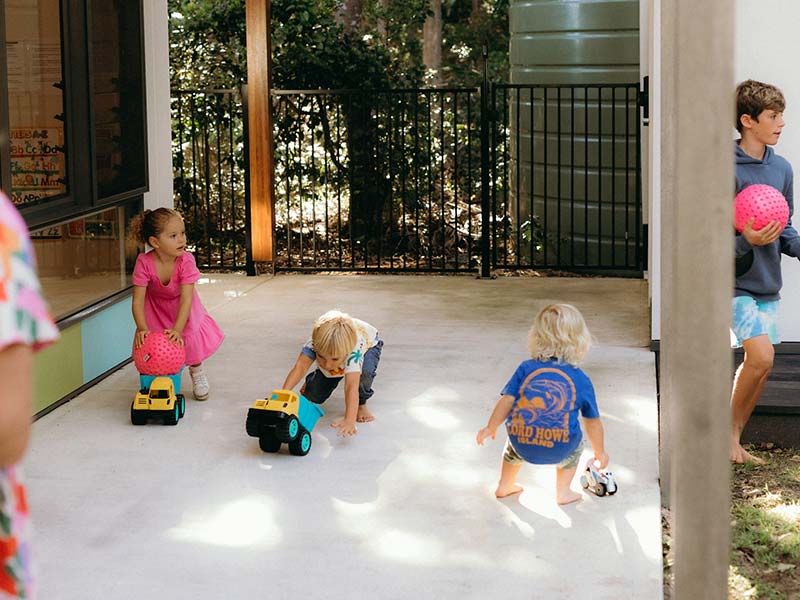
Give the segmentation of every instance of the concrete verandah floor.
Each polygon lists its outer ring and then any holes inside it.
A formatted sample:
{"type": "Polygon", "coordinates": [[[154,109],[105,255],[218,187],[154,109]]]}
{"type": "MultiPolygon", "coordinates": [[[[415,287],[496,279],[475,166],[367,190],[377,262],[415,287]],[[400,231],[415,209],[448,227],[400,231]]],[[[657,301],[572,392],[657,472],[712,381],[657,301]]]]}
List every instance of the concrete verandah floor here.
{"type": "MultiPolygon", "coordinates": [[[[420,276],[291,276],[249,278],[233,275],[210,275],[200,295],[228,337],[219,352],[206,363],[213,395],[205,404],[187,398],[186,416],[177,427],[130,425],[129,408],[139,380],[132,364],[38,421],[25,463],[40,572],[40,598],[48,600],[311,598],[467,598],[502,597],[512,599],[661,598],[661,539],[657,460],[657,419],[654,359],[648,348],[646,283],[640,280],[440,277],[420,276]],[[526,355],[526,331],[536,310],[548,301],[568,301],[581,308],[597,341],[583,365],[594,381],[606,431],[607,448],[621,489],[613,498],[589,495],[565,508],[554,504],[554,468],[525,466],[518,479],[527,489],[520,497],[497,501],[493,496],[505,434],[480,449],[474,435],[485,423],[503,384],[526,355]],[[386,342],[370,406],[378,418],[351,439],[338,439],[328,424],[344,412],[341,386],[324,406],[326,413],[313,432],[313,446],[307,457],[263,454],[244,430],[245,416],[254,399],[281,385],[319,313],[335,306],[377,326],[386,342]]],[[[182,389],[191,390],[187,373],[182,389]]]]}

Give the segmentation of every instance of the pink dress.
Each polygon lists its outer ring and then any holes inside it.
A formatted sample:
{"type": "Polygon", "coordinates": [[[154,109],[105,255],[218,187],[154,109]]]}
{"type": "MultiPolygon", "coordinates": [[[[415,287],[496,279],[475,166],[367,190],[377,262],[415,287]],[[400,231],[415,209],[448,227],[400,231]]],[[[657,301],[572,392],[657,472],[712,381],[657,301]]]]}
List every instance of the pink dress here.
{"type": "MultiPolygon", "coordinates": [[[[154,252],[150,251],[139,255],[133,272],[133,285],[147,287],[144,305],[145,315],[148,328],[152,331],[161,331],[172,328],[179,309],[182,284],[194,284],[200,277],[193,255],[186,251],[176,259],[172,276],[167,285],[162,284],[158,276],[154,258],[154,252]]],[[[196,288],[190,314],[182,334],[184,340],[187,365],[197,364],[205,360],[216,351],[224,339],[224,335],[202,304],[196,288]]]]}

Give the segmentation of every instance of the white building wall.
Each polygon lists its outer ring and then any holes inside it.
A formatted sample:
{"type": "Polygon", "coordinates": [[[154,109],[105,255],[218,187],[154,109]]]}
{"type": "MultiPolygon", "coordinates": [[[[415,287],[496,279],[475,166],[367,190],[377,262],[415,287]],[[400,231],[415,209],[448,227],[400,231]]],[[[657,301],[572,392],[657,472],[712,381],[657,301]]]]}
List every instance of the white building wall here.
{"type": "MultiPolygon", "coordinates": [[[[800,50],[800,37],[797,33],[797,24],[800,20],[800,3],[795,0],[735,0],[736,20],[735,47],[735,82],[750,78],[775,84],[782,89],[787,99],[786,121],[787,125],[775,150],[791,163],[796,173],[796,177],[800,177],[800,81],[795,66],[800,50]]],[[[643,63],[649,58],[651,117],[649,147],[643,148],[643,159],[649,161],[651,166],[649,184],[645,191],[650,197],[650,259],[649,268],[651,299],[652,339],[660,340],[660,221],[657,216],[661,206],[659,169],[651,168],[660,161],[660,92],[658,67],[660,62],[660,0],[641,0],[650,5],[650,25],[642,24],[642,31],[649,30],[649,56],[643,55],[643,63]]],[[[800,261],[784,257],[782,264],[784,283],[782,298],[796,300],[782,303],[780,327],[784,341],[800,341],[800,311],[793,309],[800,297],[800,261]]],[[[697,91],[698,110],[702,110],[702,90],[697,91]]],[[[736,116],[732,107],[732,139],[736,138],[733,121],[736,116]]],[[[800,225],[800,212],[794,218],[795,227],[800,225]]],[[[800,199],[796,190],[796,209],[800,199]]]]}
{"type": "Polygon", "coordinates": [[[648,176],[643,185],[643,195],[647,198],[646,202],[648,217],[648,274],[651,311],[651,339],[660,340],[661,272],[660,266],[661,254],[661,221],[660,217],[661,205],[661,173],[659,168],[661,136],[661,87],[660,83],[661,39],[661,0],[642,0],[642,20],[639,27],[644,41],[641,57],[642,65],[642,76],[649,75],[649,123],[642,147],[642,161],[647,167],[648,176]]]}
{"type": "Polygon", "coordinates": [[[168,16],[167,0],[144,0],[144,29],[147,127],[147,142],[149,177],[149,192],[144,195],[144,208],[153,209],[162,206],[174,207],[172,172],[169,62],[168,16]]]}
{"type": "MultiPolygon", "coordinates": [[[[800,37],[796,27],[800,20],[800,3],[795,0],[736,0],[736,33],[735,74],[737,82],[749,78],[774,84],[781,88],[786,97],[787,105],[785,114],[786,126],[779,142],[773,149],[789,161],[795,171],[795,182],[800,175],[800,80],[796,65],[800,51],[800,37]]],[[[800,299],[800,261],[784,256],[782,263],[784,286],[781,295],[787,301],[781,302],[780,330],[784,341],[800,341],[800,312],[796,308],[800,299]]],[[[793,223],[797,228],[800,223],[798,188],[795,184],[795,212],[793,223]]]]}

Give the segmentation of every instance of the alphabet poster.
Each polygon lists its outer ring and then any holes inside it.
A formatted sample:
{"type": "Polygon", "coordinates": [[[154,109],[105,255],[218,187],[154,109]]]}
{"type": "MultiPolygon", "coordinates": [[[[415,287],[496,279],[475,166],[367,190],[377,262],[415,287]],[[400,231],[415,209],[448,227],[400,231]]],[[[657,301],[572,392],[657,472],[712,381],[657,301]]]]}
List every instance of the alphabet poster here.
{"type": "Polygon", "coordinates": [[[16,205],[32,202],[63,193],[66,189],[63,182],[64,172],[64,156],[62,148],[62,130],[58,128],[12,128],[11,133],[11,150],[12,200],[16,205]]]}

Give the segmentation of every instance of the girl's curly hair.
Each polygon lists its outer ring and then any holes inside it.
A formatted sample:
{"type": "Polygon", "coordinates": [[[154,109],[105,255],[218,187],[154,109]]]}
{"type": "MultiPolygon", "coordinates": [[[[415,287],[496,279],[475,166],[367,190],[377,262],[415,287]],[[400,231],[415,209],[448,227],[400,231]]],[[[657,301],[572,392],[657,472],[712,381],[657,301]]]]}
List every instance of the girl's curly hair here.
{"type": "Polygon", "coordinates": [[[128,234],[128,238],[140,245],[144,245],[152,237],[158,237],[170,219],[175,216],[182,218],[179,212],[169,208],[161,207],[154,210],[146,210],[133,217],[129,223],[128,234]]]}

